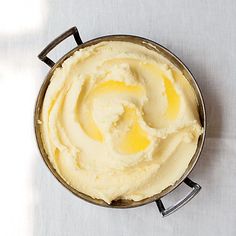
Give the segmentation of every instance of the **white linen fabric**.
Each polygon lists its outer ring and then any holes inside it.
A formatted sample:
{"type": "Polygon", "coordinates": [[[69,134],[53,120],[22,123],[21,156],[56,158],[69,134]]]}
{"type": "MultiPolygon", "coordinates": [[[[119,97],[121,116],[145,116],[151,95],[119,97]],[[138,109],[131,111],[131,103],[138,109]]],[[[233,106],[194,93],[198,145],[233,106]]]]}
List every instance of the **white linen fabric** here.
{"type": "MultiPolygon", "coordinates": [[[[160,236],[177,235],[217,235],[232,236],[236,234],[236,105],[236,0],[213,0],[203,1],[179,0],[164,0],[160,1],[148,0],[109,0],[77,0],[65,1],[27,0],[17,1],[11,0],[1,3],[0,16],[0,105],[1,109],[0,126],[1,160],[0,182],[1,186],[0,207],[0,235],[32,235],[36,236],[67,235],[93,235],[100,236],[111,235],[160,236]],[[189,178],[203,186],[201,192],[184,207],[169,217],[161,218],[155,203],[138,208],[122,210],[102,208],[85,202],[74,196],[60,185],[50,173],[40,157],[34,137],[33,126],[33,110],[38,91],[49,68],[37,59],[37,54],[54,38],[74,25],[78,27],[82,40],[86,41],[99,36],[110,34],[132,34],[142,36],[158,42],[172,51],[187,65],[194,75],[202,91],[206,102],[208,122],[207,137],[204,149],[199,160],[189,178]]],[[[190,188],[181,186],[163,200],[164,204],[168,206],[174,203],[188,192],[190,188]]],[[[75,45],[72,38],[49,54],[55,61],[75,45]]]]}

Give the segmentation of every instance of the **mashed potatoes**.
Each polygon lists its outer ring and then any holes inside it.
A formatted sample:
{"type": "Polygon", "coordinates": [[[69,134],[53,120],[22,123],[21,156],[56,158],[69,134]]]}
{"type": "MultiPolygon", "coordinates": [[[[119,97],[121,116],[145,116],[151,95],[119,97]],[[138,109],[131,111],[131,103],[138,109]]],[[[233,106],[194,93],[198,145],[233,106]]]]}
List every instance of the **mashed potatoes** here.
{"type": "Polygon", "coordinates": [[[77,190],[97,199],[102,199],[108,203],[117,199],[131,199],[137,201],[151,196],[160,192],[167,187],[174,184],[183,174],[196,150],[198,139],[202,132],[197,107],[197,100],[191,87],[180,71],[172,64],[156,52],[145,47],[132,43],[116,41],[109,41],[100,43],[77,51],[63,63],[61,68],[56,69],[46,92],[41,115],[41,130],[44,147],[52,164],[65,181],[77,190]]]}

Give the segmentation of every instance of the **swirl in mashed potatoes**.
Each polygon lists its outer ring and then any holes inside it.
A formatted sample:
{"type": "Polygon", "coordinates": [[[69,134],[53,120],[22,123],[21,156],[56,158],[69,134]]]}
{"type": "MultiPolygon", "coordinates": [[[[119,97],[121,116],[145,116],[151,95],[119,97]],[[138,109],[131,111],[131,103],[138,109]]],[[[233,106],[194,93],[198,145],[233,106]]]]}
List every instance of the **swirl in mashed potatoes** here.
{"type": "Polygon", "coordinates": [[[197,99],[189,83],[181,72],[169,61],[155,51],[133,43],[117,41],[106,41],[77,51],[63,63],[61,67],[56,69],[46,92],[41,113],[41,130],[44,147],[53,166],[66,182],[79,191],[97,199],[103,199],[106,203],[119,199],[130,199],[137,201],[157,194],[167,187],[174,184],[184,173],[196,150],[199,136],[203,133],[199,119],[197,99]]]}

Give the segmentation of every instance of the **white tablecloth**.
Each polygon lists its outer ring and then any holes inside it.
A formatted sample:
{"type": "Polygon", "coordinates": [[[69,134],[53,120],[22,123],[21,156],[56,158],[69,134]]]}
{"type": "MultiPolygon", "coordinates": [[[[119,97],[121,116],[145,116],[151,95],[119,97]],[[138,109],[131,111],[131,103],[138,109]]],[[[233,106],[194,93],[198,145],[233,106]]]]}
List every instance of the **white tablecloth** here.
{"type": "MultiPolygon", "coordinates": [[[[0,179],[1,192],[0,197],[0,235],[33,235],[37,236],[86,235],[125,235],[145,236],[154,235],[194,235],[218,235],[231,236],[236,235],[236,1],[232,0],[185,1],[167,0],[160,1],[150,0],[78,0],[64,1],[28,0],[20,1],[9,0],[1,2],[0,13],[0,139],[1,146],[0,179]],[[49,68],[37,59],[37,54],[55,37],[73,25],[77,26],[84,41],[107,34],[132,34],[142,36],[158,42],[170,49],[182,59],[194,74],[202,90],[206,101],[208,120],[208,133],[204,150],[196,167],[189,176],[203,187],[201,192],[188,204],[180,210],[167,218],[161,217],[154,203],[138,208],[123,210],[101,208],[87,203],[77,198],[61,186],[49,172],[42,160],[37,149],[33,131],[33,110],[36,97],[41,84],[49,68]]],[[[181,187],[164,199],[165,204],[169,205],[175,202],[191,189],[185,187],[181,187]]],[[[76,44],[69,38],[62,46],[49,55],[56,60],[76,44]]]]}

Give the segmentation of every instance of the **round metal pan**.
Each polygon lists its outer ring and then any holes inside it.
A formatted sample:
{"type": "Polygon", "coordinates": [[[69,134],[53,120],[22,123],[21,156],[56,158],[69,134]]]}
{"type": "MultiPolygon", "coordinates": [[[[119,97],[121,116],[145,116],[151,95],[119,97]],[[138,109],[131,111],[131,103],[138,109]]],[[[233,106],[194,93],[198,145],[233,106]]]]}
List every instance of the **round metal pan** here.
{"type": "Polygon", "coordinates": [[[201,189],[200,185],[194,182],[187,177],[196,164],[202,150],[205,138],[206,130],[206,114],[204,102],[200,89],[190,71],[180,59],[167,49],[159,44],[150,40],[136,36],[130,35],[110,35],[97,38],[84,43],[82,41],[76,27],[72,27],[64,33],[59,36],[48,45],[39,55],[39,59],[46,63],[51,68],[45,78],[38,95],[35,107],[34,118],[34,123],[35,133],[39,150],[44,161],[47,166],[52,173],[61,184],[78,197],[86,201],[100,206],[114,208],[127,208],[136,207],[156,201],[159,210],[163,216],[167,216],[181,207],[194,197],[201,189]],[[184,75],[194,90],[198,101],[198,107],[201,124],[203,128],[203,132],[198,141],[197,149],[188,166],[185,172],[179,180],[173,185],[168,187],[161,192],[153,196],[140,201],[122,200],[112,201],[110,205],[102,200],[92,198],[78,191],[69,185],[56,171],[49,160],[42,141],[40,130],[40,125],[39,121],[44,98],[47,89],[51,78],[56,68],[60,67],[64,61],[76,51],[82,48],[96,44],[103,41],[123,41],[135,43],[155,51],[162,55],[174,64],[184,75]],[[55,63],[46,55],[61,42],[68,37],[73,35],[77,45],[74,49],[70,51],[55,63]],[[161,198],[172,191],[182,183],[187,184],[192,190],[182,199],[168,208],[165,208],[161,200],[161,198]]]}

